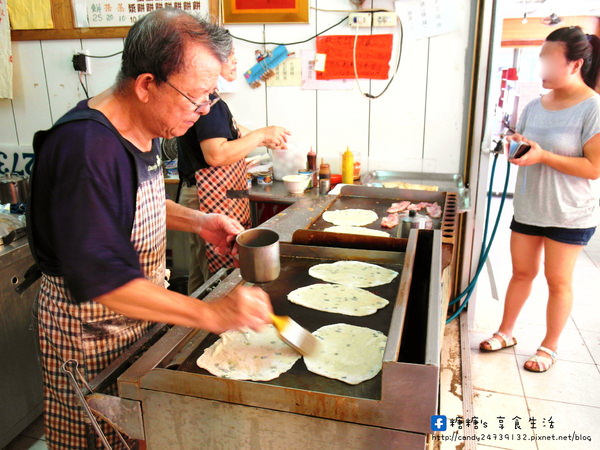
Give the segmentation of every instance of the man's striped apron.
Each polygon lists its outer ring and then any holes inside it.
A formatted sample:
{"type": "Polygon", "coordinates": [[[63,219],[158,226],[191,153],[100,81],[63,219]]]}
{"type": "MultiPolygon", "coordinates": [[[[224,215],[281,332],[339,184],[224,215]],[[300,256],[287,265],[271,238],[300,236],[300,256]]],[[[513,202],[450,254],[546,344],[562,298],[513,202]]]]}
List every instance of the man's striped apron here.
{"type": "MultiPolygon", "coordinates": [[[[38,319],[43,371],[45,410],[45,430],[47,442],[50,448],[87,449],[88,421],[67,377],[61,370],[62,363],[72,358],[78,362],[81,373],[89,381],[143,335],[152,324],[148,322],[131,319],[110,310],[101,304],[91,301],[75,303],[62,277],[44,275],[38,297],[38,319]]],[[[140,264],[147,279],[160,286],[164,286],[165,280],[166,236],[166,218],[164,184],[162,173],[159,169],[155,176],[141,183],[137,191],[135,216],[131,234],[131,241],[139,256],[140,264]]],[[[108,425],[101,422],[113,448],[120,448],[120,443],[108,425]]],[[[112,386],[112,393],[116,392],[116,386],[112,386]]]]}

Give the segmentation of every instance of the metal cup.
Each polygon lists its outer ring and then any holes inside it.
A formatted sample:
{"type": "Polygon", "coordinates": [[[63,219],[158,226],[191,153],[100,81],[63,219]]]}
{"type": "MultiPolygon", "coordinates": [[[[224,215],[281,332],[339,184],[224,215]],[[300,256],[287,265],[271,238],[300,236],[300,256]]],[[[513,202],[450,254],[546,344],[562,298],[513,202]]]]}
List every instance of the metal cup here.
{"type": "Polygon", "coordinates": [[[240,233],[236,238],[236,242],[238,246],[240,269],[242,278],[246,281],[256,283],[270,282],[278,278],[280,270],[279,236],[275,231],[264,228],[255,228],[240,233]]]}

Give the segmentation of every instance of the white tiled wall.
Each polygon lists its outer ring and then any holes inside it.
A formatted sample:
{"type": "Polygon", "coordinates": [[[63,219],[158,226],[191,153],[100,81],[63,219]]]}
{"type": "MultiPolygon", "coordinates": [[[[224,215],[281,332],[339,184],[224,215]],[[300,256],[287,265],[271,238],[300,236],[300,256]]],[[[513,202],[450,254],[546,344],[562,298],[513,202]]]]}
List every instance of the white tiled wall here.
{"type": "MultiPolygon", "coordinates": [[[[307,149],[311,145],[332,164],[333,172],[339,172],[339,154],[348,146],[360,157],[363,168],[414,171],[457,172],[461,170],[461,156],[463,152],[468,93],[469,67],[469,49],[473,45],[470,26],[474,0],[456,0],[457,30],[452,32],[422,40],[404,39],[400,70],[389,89],[381,98],[370,101],[360,95],[356,86],[352,90],[324,91],[303,90],[299,87],[276,87],[251,89],[240,74],[255,63],[254,51],[261,46],[234,40],[239,64],[239,77],[235,84],[235,92],[224,96],[239,123],[251,129],[269,125],[282,125],[292,130],[294,142],[307,149]]],[[[0,99],[0,151],[8,155],[8,161],[0,152],[0,172],[11,164],[10,152],[17,148],[29,151],[34,131],[46,128],[85,96],[71,62],[73,51],[83,49],[97,55],[111,54],[122,49],[123,39],[91,39],[87,40],[70,40],[13,42],[14,67],[14,100],[0,99]]],[[[311,10],[310,24],[270,25],[228,25],[232,35],[258,41],[288,42],[306,39],[343,18],[346,13],[311,10]]],[[[104,59],[91,59],[92,74],[84,78],[90,97],[112,85],[119,67],[120,56],[104,59]]],[[[349,0],[311,0],[312,6],[334,10],[345,10],[351,7],[349,0]]],[[[377,94],[386,82],[361,80],[362,89],[377,94]]],[[[354,34],[353,30],[344,23],[326,34],[354,34]]],[[[314,49],[314,41],[288,47],[299,56],[302,49],[314,49]]],[[[393,29],[375,29],[374,33],[395,33],[393,29]]],[[[361,29],[360,33],[370,33],[369,29],[361,29]]]]}

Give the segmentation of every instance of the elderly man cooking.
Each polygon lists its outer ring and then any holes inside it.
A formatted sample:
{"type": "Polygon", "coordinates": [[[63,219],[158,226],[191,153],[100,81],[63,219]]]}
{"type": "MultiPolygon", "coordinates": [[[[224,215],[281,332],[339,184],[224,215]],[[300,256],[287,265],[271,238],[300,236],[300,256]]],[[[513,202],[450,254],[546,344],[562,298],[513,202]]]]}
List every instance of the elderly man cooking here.
{"type": "Polygon", "coordinates": [[[86,428],[82,411],[60,366],[69,359],[76,360],[85,378],[91,379],[142,335],[154,321],[206,329],[215,333],[243,327],[257,328],[269,320],[270,303],[267,295],[259,288],[239,287],[225,298],[209,304],[165,289],[166,228],[196,233],[226,253],[234,236],[244,229],[238,222],[223,215],[201,213],[165,199],[157,137],[170,138],[181,135],[209,110],[209,94],[214,91],[222,60],[211,38],[212,26],[178,10],[167,8],[145,15],[131,29],[125,41],[120,73],[114,86],[89,100],[82,101],[48,130],[37,133],[34,139],[36,161],[32,177],[32,195],[29,205],[30,245],[43,274],[38,300],[38,312],[45,394],[45,419],[47,443],[52,448],[86,448],[86,428]]]}

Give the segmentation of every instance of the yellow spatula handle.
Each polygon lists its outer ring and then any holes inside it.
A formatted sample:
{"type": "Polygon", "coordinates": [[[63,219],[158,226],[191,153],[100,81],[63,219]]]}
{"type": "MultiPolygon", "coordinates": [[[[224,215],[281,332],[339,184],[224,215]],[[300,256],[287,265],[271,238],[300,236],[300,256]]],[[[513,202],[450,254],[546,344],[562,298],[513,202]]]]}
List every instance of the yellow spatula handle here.
{"type": "Polygon", "coordinates": [[[279,332],[282,332],[286,327],[288,323],[287,321],[287,317],[283,316],[279,316],[274,314],[270,314],[270,318],[271,318],[273,324],[279,332]]]}

